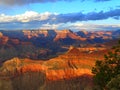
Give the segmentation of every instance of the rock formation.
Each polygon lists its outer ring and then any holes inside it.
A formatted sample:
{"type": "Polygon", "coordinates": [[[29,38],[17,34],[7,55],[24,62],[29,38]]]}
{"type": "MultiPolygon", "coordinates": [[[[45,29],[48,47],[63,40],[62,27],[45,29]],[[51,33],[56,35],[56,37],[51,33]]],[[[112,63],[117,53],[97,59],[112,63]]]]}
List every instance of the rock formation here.
{"type": "MultiPolygon", "coordinates": [[[[69,51],[64,54],[46,61],[38,60],[36,61],[25,58],[27,59],[24,59],[14,58],[3,63],[3,64],[0,68],[0,89],[5,90],[5,85],[6,83],[7,87],[12,88],[7,90],[28,90],[32,87],[33,88],[31,90],[39,89],[37,90],[51,90],[59,88],[58,89],[59,90],[61,89],[66,90],[67,88],[70,90],[72,90],[77,89],[82,90],[83,87],[85,90],[92,90],[93,84],[92,79],[91,68],[94,64],[95,60],[97,56],[91,57],[86,57],[87,54],[83,54],[76,48],[72,47],[69,51]],[[6,81],[7,79],[9,82],[8,84],[6,81]],[[61,86],[60,89],[58,86],[60,85],[61,86]],[[79,85],[82,83],[83,83],[81,86],[79,85]],[[34,83],[32,82],[33,80],[34,82],[34,83]],[[92,58],[93,60],[90,59],[92,58]],[[87,89],[85,89],[86,87],[87,89]]],[[[90,55],[92,55],[91,53],[90,55]]]]}

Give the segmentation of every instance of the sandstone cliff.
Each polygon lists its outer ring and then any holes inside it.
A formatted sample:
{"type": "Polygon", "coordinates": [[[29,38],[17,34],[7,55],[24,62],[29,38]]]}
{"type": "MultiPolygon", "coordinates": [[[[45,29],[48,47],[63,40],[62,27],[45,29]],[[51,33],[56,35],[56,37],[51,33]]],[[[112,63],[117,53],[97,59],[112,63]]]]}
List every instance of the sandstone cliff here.
{"type": "Polygon", "coordinates": [[[52,59],[46,61],[38,60],[38,61],[27,59],[28,58],[24,59],[14,58],[5,62],[0,68],[0,89],[5,90],[45,90],[51,90],[55,89],[59,90],[63,89],[64,90],[86,90],[92,90],[93,86],[91,70],[91,68],[94,64],[96,58],[98,57],[93,54],[91,54],[90,53],[90,57],[86,57],[87,54],[83,53],[81,53],[78,49],[73,47],[69,51],[64,54],[52,59]],[[6,89],[6,87],[8,88],[10,89],[6,89]],[[91,57],[91,56],[93,56],[95,57],[91,57]]]}

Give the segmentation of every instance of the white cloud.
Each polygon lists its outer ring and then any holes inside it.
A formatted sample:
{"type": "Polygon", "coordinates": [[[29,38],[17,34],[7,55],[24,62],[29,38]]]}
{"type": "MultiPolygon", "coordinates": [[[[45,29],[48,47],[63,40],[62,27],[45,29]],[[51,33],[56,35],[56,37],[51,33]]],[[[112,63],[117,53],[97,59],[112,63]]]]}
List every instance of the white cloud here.
{"type": "Polygon", "coordinates": [[[61,27],[62,29],[61,25],[62,27],[62,23],[58,24],[50,24],[49,23],[41,25],[40,29],[57,29],[61,27]]]}
{"type": "Polygon", "coordinates": [[[52,13],[48,12],[40,13],[33,11],[26,11],[25,13],[17,15],[9,16],[11,15],[0,14],[0,26],[1,30],[3,28],[9,29],[13,28],[12,29],[20,28],[27,29],[25,28],[30,29],[38,28],[45,29],[63,29],[80,30],[115,30],[119,28],[120,28],[120,24],[113,24],[115,25],[111,24],[112,25],[108,24],[96,24],[95,21],[91,22],[78,20],[79,18],[80,17],[76,17],[76,13],[75,15],[72,15],[75,17],[71,17],[73,16],[68,14],[63,15],[63,14],[52,13]],[[92,24],[93,23],[95,24],[92,24]]]}
{"type": "Polygon", "coordinates": [[[27,11],[23,14],[11,16],[3,14],[0,15],[0,22],[29,22],[35,20],[42,21],[43,20],[47,20],[52,14],[48,12],[43,13],[39,13],[32,11],[27,11]]]}
{"type": "Polygon", "coordinates": [[[84,25],[83,23],[77,22],[78,23],[74,23],[73,26],[78,27],[80,27],[84,25]]]}
{"type": "Polygon", "coordinates": [[[13,16],[9,16],[4,14],[1,14],[0,17],[0,22],[10,22],[14,21],[15,18],[13,16]]]}
{"type": "Polygon", "coordinates": [[[16,17],[16,21],[24,22],[28,22],[34,19],[40,15],[36,12],[32,11],[27,11],[23,14],[14,16],[15,19],[16,17]]]}
{"type": "Polygon", "coordinates": [[[40,29],[70,29],[75,31],[82,30],[92,31],[101,30],[116,30],[120,28],[120,25],[118,24],[111,25],[113,24],[109,25],[111,24],[93,24],[89,23],[85,24],[87,23],[76,22],[74,23],[66,23],[52,24],[46,23],[48,24],[42,24],[40,27],[40,29]]]}
{"type": "Polygon", "coordinates": [[[85,23],[80,22],[77,22],[73,23],[65,23],[63,26],[62,24],[62,28],[65,28],[73,30],[85,30],[89,31],[93,30],[97,31],[95,30],[116,30],[120,28],[120,24],[97,24],[87,23],[83,22],[85,23]]]}
{"type": "Polygon", "coordinates": [[[40,20],[46,20],[50,17],[49,16],[53,15],[51,13],[47,12],[43,13],[40,15],[40,20]]]}

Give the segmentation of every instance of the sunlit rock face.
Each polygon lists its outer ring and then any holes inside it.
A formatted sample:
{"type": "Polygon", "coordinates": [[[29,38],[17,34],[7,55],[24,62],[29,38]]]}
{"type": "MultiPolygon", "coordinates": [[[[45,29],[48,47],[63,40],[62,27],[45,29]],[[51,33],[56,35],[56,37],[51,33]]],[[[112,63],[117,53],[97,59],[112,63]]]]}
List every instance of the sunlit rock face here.
{"type": "Polygon", "coordinates": [[[36,61],[25,58],[27,59],[24,59],[14,58],[3,63],[3,64],[0,69],[0,88],[2,88],[2,90],[6,90],[5,86],[6,86],[11,89],[7,89],[9,90],[47,90],[51,90],[55,89],[60,90],[60,89],[67,90],[65,89],[73,90],[77,89],[78,90],[84,90],[82,89],[88,90],[92,90],[93,84],[91,70],[91,68],[93,65],[94,59],[93,61],[87,60],[89,59],[83,61],[81,58],[82,56],[85,60],[84,56],[79,55],[82,53],[76,48],[72,47],[71,47],[69,51],[64,54],[52,59],[45,61],[40,60],[36,61]]]}
{"type": "Polygon", "coordinates": [[[0,31],[0,37],[4,36],[8,36],[10,38],[16,38],[20,39],[24,38],[25,39],[40,38],[45,38],[49,39],[52,38],[52,40],[57,42],[58,41],[62,39],[64,39],[68,38],[76,40],[83,41],[90,40],[88,39],[95,41],[96,43],[96,37],[98,40],[98,38],[102,40],[110,40],[115,38],[119,38],[118,37],[120,34],[120,30],[112,31],[101,31],[103,30],[99,31],[87,31],[83,30],[85,31],[80,31],[74,32],[68,29],[60,30],[56,30],[52,29],[54,30],[42,29],[38,30],[40,29],[36,30],[22,30],[16,31],[18,30],[14,31],[8,31],[10,30],[6,31],[0,31]]]}
{"type": "Polygon", "coordinates": [[[34,61],[27,59],[21,60],[23,59],[14,58],[4,63],[0,70],[0,90],[41,90],[40,88],[45,84],[46,76],[44,72],[42,72],[42,67],[40,63],[42,62],[33,63],[34,61]]]}
{"type": "Polygon", "coordinates": [[[0,31],[0,39],[3,35],[0,31]]]}
{"type": "Polygon", "coordinates": [[[27,39],[36,38],[42,38],[51,39],[51,41],[56,42],[64,43],[65,44],[69,43],[70,44],[74,42],[72,41],[73,39],[75,44],[76,42],[74,41],[80,42],[80,41],[84,42],[85,41],[91,43],[91,42],[98,43],[107,42],[105,41],[110,40],[118,36],[117,35],[115,32],[109,31],[88,31],[90,32],[86,31],[82,31],[74,32],[68,29],[64,29],[66,30],[24,30],[22,31],[25,37],[29,38],[27,39]],[[68,43],[65,43],[66,42],[68,43]]]}
{"type": "Polygon", "coordinates": [[[51,38],[55,37],[56,33],[55,30],[23,30],[24,37],[25,36],[29,38],[29,39],[35,37],[51,37],[51,38]]]}
{"type": "Polygon", "coordinates": [[[61,39],[69,38],[77,40],[86,40],[86,39],[79,36],[75,33],[70,30],[64,30],[60,31],[56,31],[56,34],[57,32],[55,39],[54,37],[54,41],[57,41],[61,39]]]}

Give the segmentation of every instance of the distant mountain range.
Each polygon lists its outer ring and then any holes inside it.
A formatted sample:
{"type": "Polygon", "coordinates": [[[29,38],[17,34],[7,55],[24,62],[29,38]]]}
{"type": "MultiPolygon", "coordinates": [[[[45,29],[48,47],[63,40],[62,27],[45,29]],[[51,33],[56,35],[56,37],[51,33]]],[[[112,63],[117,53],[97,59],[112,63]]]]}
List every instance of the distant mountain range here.
{"type": "Polygon", "coordinates": [[[80,41],[91,42],[89,41],[97,43],[100,42],[100,43],[105,41],[107,40],[116,39],[114,38],[119,38],[120,34],[120,30],[112,31],[82,31],[74,32],[70,30],[27,30],[11,31],[7,30],[5,31],[1,30],[0,37],[5,36],[6,36],[10,38],[20,39],[20,40],[24,41],[28,40],[29,41],[35,39],[37,39],[38,40],[39,38],[39,42],[44,42],[42,41],[46,42],[50,40],[52,42],[60,42],[64,44],[72,44],[76,42],[74,41],[80,41]]]}
{"type": "Polygon", "coordinates": [[[44,59],[48,58],[53,57],[62,52],[64,52],[68,50],[68,49],[71,45],[77,47],[83,47],[88,45],[89,44],[99,44],[107,42],[111,40],[114,40],[119,38],[120,36],[120,30],[112,31],[82,31],[74,32],[70,30],[16,30],[10,31],[12,30],[0,30],[0,61],[6,60],[16,56],[17,57],[23,57],[21,58],[27,57],[33,59],[44,59]]]}

